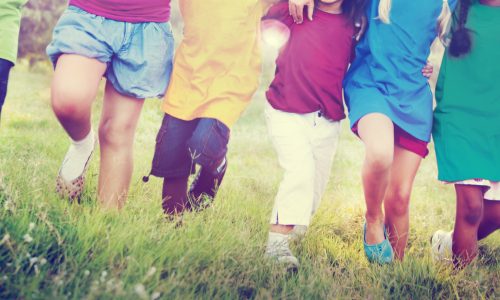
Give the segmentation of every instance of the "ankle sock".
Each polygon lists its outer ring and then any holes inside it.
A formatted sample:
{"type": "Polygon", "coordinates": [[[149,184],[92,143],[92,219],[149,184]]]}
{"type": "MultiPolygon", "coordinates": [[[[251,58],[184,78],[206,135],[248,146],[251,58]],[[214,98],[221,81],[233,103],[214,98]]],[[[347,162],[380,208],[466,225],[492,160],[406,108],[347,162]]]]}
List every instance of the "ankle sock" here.
{"type": "Polygon", "coordinates": [[[67,181],[71,181],[77,178],[82,174],[89,159],[94,149],[95,141],[95,135],[92,129],[86,137],[79,141],[75,141],[71,139],[71,144],[67,152],[61,167],[60,173],[63,178],[67,181]]]}

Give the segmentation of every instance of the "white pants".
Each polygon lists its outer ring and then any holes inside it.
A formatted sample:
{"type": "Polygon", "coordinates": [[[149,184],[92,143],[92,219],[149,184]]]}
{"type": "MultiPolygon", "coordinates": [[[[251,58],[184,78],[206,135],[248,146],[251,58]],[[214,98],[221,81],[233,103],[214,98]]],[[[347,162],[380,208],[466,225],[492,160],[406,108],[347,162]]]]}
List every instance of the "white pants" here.
{"type": "Polygon", "coordinates": [[[270,222],[272,224],[309,226],[312,216],[319,206],[330,176],[330,173],[340,134],[340,122],[334,122],[326,119],[317,112],[305,114],[286,113],[275,109],[267,103],[265,113],[269,134],[278,156],[280,166],[284,169],[284,176],[277,194],[270,222]]]}

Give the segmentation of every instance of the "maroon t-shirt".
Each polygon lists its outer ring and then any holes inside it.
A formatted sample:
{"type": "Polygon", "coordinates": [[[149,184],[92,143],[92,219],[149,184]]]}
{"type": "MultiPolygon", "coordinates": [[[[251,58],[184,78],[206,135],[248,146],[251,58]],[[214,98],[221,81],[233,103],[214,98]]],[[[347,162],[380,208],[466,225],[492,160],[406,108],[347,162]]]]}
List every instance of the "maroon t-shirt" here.
{"type": "Polygon", "coordinates": [[[345,118],[343,102],[342,83],[352,57],[354,26],[343,14],[330,14],[316,9],[312,22],[306,19],[302,24],[295,24],[289,13],[287,2],[280,2],[270,9],[264,19],[276,19],[282,22],[290,28],[290,37],[287,43],[281,50],[276,62],[276,74],[266,94],[268,100],[272,107],[279,110],[292,113],[308,113],[320,111],[329,119],[337,121],[345,118]]]}
{"type": "Polygon", "coordinates": [[[104,17],[113,20],[132,23],[153,22],[167,22],[170,18],[170,0],[70,0],[68,5],[72,5],[82,9],[92,14],[104,17]]]}

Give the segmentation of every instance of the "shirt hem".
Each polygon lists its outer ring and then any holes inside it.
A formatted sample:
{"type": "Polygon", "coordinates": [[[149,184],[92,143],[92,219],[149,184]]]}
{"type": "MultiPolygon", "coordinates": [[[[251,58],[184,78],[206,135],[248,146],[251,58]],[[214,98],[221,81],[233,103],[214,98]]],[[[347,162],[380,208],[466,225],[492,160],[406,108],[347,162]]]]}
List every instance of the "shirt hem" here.
{"type": "Polygon", "coordinates": [[[93,9],[88,7],[84,7],[79,4],[71,3],[71,5],[93,15],[103,17],[103,18],[115,21],[129,23],[165,23],[170,21],[170,10],[165,18],[153,18],[139,17],[135,17],[115,15],[108,13],[97,11],[93,9]]]}
{"type": "Polygon", "coordinates": [[[163,112],[164,112],[176,118],[186,121],[190,121],[201,118],[210,118],[215,119],[221,122],[229,128],[231,128],[238,119],[239,115],[234,118],[222,117],[220,115],[203,112],[198,114],[186,113],[187,112],[172,107],[168,105],[164,104],[162,108],[163,112]]]}

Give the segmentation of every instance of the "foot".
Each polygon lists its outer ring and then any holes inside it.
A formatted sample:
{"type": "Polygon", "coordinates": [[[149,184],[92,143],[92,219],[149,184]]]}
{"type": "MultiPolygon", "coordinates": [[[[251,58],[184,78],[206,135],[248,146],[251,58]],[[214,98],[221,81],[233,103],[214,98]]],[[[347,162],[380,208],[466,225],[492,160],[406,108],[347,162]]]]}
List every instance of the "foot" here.
{"type": "Polygon", "coordinates": [[[438,230],[432,235],[431,240],[431,248],[432,258],[437,261],[447,261],[451,262],[453,257],[452,246],[452,237],[453,231],[449,232],[441,230],[438,230]]]}
{"type": "Polygon", "coordinates": [[[304,239],[305,236],[307,231],[308,227],[304,225],[295,225],[292,231],[288,234],[290,243],[291,242],[299,242],[304,239]]]}
{"type": "Polygon", "coordinates": [[[367,227],[365,222],[364,229],[364,248],[365,254],[369,262],[373,263],[386,264],[391,263],[394,259],[394,254],[393,249],[388,239],[386,230],[385,225],[383,226],[384,238],[382,242],[374,244],[368,244],[366,240],[367,227]]]}
{"type": "Polygon", "coordinates": [[[83,191],[85,182],[85,175],[89,165],[90,160],[94,151],[96,139],[92,130],[82,141],[73,141],[66,154],[58,174],[56,181],[56,193],[63,198],[67,198],[71,201],[79,199],[83,191]]]}
{"type": "Polygon", "coordinates": [[[385,239],[385,234],[384,230],[385,226],[383,217],[377,219],[370,218],[366,218],[365,229],[365,242],[370,245],[378,244],[383,242],[385,239]]]}
{"type": "Polygon", "coordinates": [[[265,254],[265,256],[277,262],[285,267],[287,271],[291,271],[294,272],[298,270],[299,264],[298,259],[294,256],[289,247],[289,235],[271,232],[270,232],[265,254]]]}
{"type": "Polygon", "coordinates": [[[190,188],[188,194],[191,201],[191,205],[194,210],[201,210],[205,209],[211,205],[216,195],[222,181],[224,177],[227,167],[227,161],[225,157],[221,164],[217,167],[215,171],[209,170],[203,166],[199,171],[190,188]]]}

